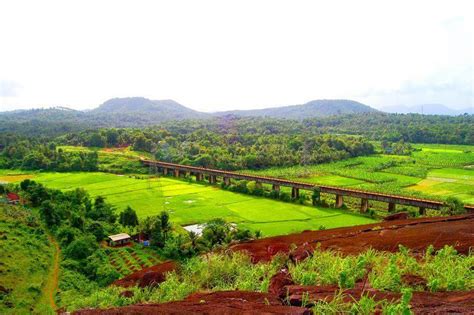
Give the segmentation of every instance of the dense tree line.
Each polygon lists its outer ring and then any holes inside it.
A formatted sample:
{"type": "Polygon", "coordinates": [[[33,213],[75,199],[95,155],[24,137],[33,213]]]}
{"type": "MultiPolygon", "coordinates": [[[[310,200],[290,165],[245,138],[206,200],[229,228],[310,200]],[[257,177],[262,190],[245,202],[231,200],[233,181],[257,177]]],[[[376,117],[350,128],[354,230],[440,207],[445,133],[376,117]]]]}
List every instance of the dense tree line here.
{"type": "Polygon", "coordinates": [[[358,115],[345,115],[323,118],[315,118],[302,121],[264,118],[240,118],[229,116],[205,120],[191,120],[166,122],[159,126],[143,128],[114,128],[88,129],[80,128],[72,132],[60,128],[62,135],[57,137],[48,136],[54,125],[38,128],[34,137],[28,137],[12,134],[0,133],[0,167],[19,167],[31,169],[60,170],[97,170],[96,153],[64,152],[55,148],[55,144],[80,145],[90,147],[110,147],[131,146],[134,150],[152,153],[158,159],[171,162],[231,170],[240,169],[254,169],[302,164],[314,164],[328,162],[373,153],[373,147],[367,140],[378,140],[394,144],[384,147],[387,153],[394,151],[408,154],[410,150],[405,143],[421,143],[474,144],[474,115],[450,116],[427,116],[415,114],[406,115],[375,113],[369,113],[358,115]]]}
{"type": "Polygon", "coordinates": [[[65,152],[61,149],[57,149],[55,142],[44,139],[25,138],[13,135],[0,135],[0,168],[18,168],[36,170],[71,171],[94,171],[98,170],[98,154],[95,152],[65,152]]]}
{"type": "Polygon", "coordinates": [[[134,150],[152,153],[158,159],[171,162],[206,167],[213,167],[221,169],[255,169],[276,166],[288,166],[298,164],[314,164],[338,160],[363,155],[372,154],[374,150],[373,146],[366,140],[360,137],[312,134],[281,121],[276,125],[271,123],[265,124],[252,124],[232,125],[232,120],[229,125],[225,126],[218,122],[182,122],[167,129],[163,128],[129,129],[111,129],[91,130],[78,133],[71,133],[59,138],[58,141],[65,144],[93,147],[104,147],[131,146],[134,150]]]}
{"type": "Polygon", "coordinates": [[[373,113],[367,114],[348,115],[317,119],[308,120],[304,122],[310,130],[321,129],[325,132],[363,135],[371,139],[378,140],[384,140],[395,142],[402,140],[406,142],[421,143],[458,144],[474,145],[474,115],[467,114],[458,116],[424,115],[416,114],[396,114],[373,113]]]}
{"type": "Polygon", "coordinates": [[[175,132],[181,130],[186,130],[191,127],[197,129],[209,127],[213,130],[224,128],[224,132],[231,132],[236,129],[260,129],[266,125],[275,125],[273,129],[280,129],[306,131],[312,134],[335,133],[364,135],[371,139],[395,142],[402,140],[406,142],[419,143],[474,144],[474,132],[471,127],[474,123],[474,116],[468,114],[456,116],[409,114],[392,114],[377,112],[371,112],[355,114],[342,114],[329,117],[312,118],[303,120],[274,119],[262,117],[254,117],[238,118],[231,115],[215,117],[203,115],[201,120],[182,120],[183,116],[176,115],[176,119],[182,121],[164,121],[156,116],[156,112],[145,113],[133,112],[85,112],[70,110],[62,108],[54,108],[0,113],[0,134],[8,132],[29,136],[45,135],[51,137],[84,130],[117,127],[129,127],[144,128],[159,124],[160,128],[175,132]]]}

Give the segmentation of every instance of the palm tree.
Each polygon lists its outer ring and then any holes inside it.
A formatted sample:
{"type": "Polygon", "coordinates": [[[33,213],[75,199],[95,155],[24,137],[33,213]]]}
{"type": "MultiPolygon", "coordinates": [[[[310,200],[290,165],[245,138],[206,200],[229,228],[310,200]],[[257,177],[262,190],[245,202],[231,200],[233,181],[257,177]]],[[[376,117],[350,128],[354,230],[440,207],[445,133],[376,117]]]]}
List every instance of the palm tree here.
{"type": "Polygon", "coordinates": [[[166,211],[162,211],[159,216],[159,217],[161,224],[161,230],[163,234],[163,238],[164,242],[166,242],[167,236],[169,232],[170,232],[172,227],[170,222],[169,219],[169,215],[166,211]]]}
{"type": "Polygon", "coordinates": [[[191,242],[191,246],[193,250],[195,249],[197,244],[196,243],[199,237],[197,233],[193,231],[189,231],[188,234],[189,238],[191,242]]]}

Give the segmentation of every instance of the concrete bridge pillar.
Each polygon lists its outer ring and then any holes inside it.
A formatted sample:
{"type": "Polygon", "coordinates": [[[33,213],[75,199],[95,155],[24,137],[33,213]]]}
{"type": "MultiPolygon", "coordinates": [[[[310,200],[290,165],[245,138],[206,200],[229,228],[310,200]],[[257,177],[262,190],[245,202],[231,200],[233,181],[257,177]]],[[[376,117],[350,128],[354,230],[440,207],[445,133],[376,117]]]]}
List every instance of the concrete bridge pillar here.
{"type": "Polygon", "coordinates": [[[262,183],[257,181],[256,181],[255,187],[258,189],[262,189],[262,183]]]}
{"type": "Polygon", "coordinates": [[[175,177],[179,177],[180,176],[180,172],[179,169],[175,169],[174,171],[174,175],[175,177]]]}
{"type": "Polygon", "coordinates": [[[363,213],[367,212],[369,204],[368,201],[368,199],[364,198],[362,198],[361,201],[361,205],[360,212],[363,213]]]}
{"type": "Polygon", "coordinates": [[[425,215],[426,213],[426,208],[424,207],[419,207],[419,214],[421,215],[425,215]]]}
{"type": "Polygon", "coordinates": [[[280,190],[280,185],[274,184],[272,186],[272,190],[279,192],[280,190]]]}
{"type": "Polygon", "coordinates": [[[224,184],[227,186],[229,186],[231,182],[229,177],[223,177],[224,184]]]}
{"type": "Polygon", "coordinates": [[[295,187],[292,187],[292,198],[295,199],[299,198],[299,189],[295,187]]]}
{"type": "Polygon", "coordinates": [[[216,182],[216,176],[214,175],[209,175],[209,183],[211,184],[215,184],[216,182]]]}
{"type": "Polygon", "coordinates": [[[203,176],[202,173],[196,173],[196,181],[202,181],[203,180],[203,176]]]}
{"type": "Polygon", "coordinates": [[[396,204],[392,202],[390,202],[388,206],[388,211],[390,212],[394,212],[396,209],[396,204]]]}
{"type": "Polygon", "coordinates": [[[343,196],[341,195],[336,195],[335,207],[337,208],[341,208],[342,207],[344,203],[343,200],[343,196]]]}
{"type": "Polygon", "coordinates": [[[167,168],[163,168],[163,175],[165,175],[165,177],[168,173],[168,169],[167,168]]]}

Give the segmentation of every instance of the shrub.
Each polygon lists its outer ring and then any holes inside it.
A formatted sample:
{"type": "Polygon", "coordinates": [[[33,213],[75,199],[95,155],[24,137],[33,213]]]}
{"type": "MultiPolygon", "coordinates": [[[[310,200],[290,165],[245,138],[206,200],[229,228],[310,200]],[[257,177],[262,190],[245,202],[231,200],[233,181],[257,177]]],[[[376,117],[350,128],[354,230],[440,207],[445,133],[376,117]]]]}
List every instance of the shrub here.
{"type": "Polygon", "coordinates": [[[450,214],[460,214],[465,213],[465,210],[464,205],[458,198],[454,197],[448,197],[446,200],[445,205],[447,208],[450,214]]]}

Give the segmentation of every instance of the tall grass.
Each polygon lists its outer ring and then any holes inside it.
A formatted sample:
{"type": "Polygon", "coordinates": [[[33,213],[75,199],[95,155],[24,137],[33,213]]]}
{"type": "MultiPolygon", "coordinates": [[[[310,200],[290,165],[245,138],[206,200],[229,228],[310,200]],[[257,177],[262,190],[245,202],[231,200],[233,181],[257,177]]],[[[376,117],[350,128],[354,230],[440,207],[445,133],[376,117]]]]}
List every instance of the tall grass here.
{"type": "Polygon", "coordinates": [[[276,258],[270,263],[263,263],[253,264],[249,256],[242,253],[234,253],[230,254],[212,254],[192,258],[182,265],[178,270],[168,273],[165,281],[155,288],[149,289],[130,288],[134,296],[130,298],[119,296],[123,288],[111,287],[99,290],[88,296],[73,301],[67,306],[68,310],[73,310],[87,307],[100,308],[150,302],[157,303],[183,299],[191,293],[201,291],[241,290],[263,292],[267,292],[270,279],[282,265],[282,258],[276,258]]]}
{"type": "Polygon", "coordinates": [[[403,282],[402,276],[406,274],[417,275],[426,279],[429,291],[450,290],[474,290],[474,274],[472,270],[474,263],[474,255],[459,255],[452,247],[448,246],[436,251],[430,246],[423,257],[416,257],[403,247],[396,253],[381,252],[370,249],[358,255],[345,256],[335,252],[316,249],[313,256],[295,265],[289,264],[284,256],[277,256],[270,262],[253,264],[248,256],[242,253],[223,253],[207,255],[190,259],[184,263],[175,271],[168,273],[166,280],[160,286],[149,289],[141,289],[137,287],[126,289],[114,287],[99,290],[87,296],[69,301],[68,311],[88,307],[101,308],[141,303],[158,303],[183,299],[192,293],[203,291],[240,290],[263,292],[268,290],[271,277],[280,269],[288,264],[289,271],[295,283],[302,285],[337,285],[340,289],[351,288],[359,281],[366,277],[372,287],[384,291],[401,292],[403,297],[400,301],[394,304],[386,301],[376,302],[368,297],[349,303],[342,297],[342,291],[338,293],[329,301],[306,301],[308,305],[314,305],[313,311],[317,314],[328,314],[345,312],[363,314],[369,314],[375,309],[382,309],[385,314],[409,313],[408,303],[412,290],[424,290],[420,287],[411,287],[403,282]],[[134,293],[130,299],[119,294],[125,290],[130,290],[134,293]]]}

